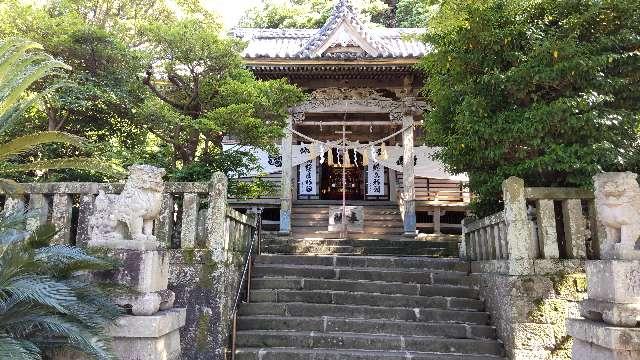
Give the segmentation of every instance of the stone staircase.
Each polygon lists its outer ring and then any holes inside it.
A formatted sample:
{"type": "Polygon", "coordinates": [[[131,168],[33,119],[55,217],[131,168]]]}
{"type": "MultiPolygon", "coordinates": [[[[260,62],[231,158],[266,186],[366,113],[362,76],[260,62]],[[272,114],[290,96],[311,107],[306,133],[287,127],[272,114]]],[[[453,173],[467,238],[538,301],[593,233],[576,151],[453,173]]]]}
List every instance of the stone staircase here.
{"type": "Polygon", "coordinates": [[[256,259],[252,278],[250,303],[242,304],[239,311],[236,360],[243,360],[464,360],[503,360],[503,346],[496,338],[495,329],[488,325],[489,318],[468,274],[468,264],[455,259],[438,259],[417,257],[262,255],[256,259]]]}
{"type": "Polygon", "coordinates": [[[346,238],[340,238],[341,233],[328,231],[329,204],[298,203],[293,205],[291,221],[291,234],[287,236],[279,236],[275,233],[265,233],[262,248],[263,253],[321,255],[400,255],[407,254],[437,257],[457,256],[459,235],[445,235],[429,240],[419,240],[403,237],[403,223],[397,205],[389,202],[369,203],[364,206],[365,217],[364,232],[349,232],[346,238]]]}

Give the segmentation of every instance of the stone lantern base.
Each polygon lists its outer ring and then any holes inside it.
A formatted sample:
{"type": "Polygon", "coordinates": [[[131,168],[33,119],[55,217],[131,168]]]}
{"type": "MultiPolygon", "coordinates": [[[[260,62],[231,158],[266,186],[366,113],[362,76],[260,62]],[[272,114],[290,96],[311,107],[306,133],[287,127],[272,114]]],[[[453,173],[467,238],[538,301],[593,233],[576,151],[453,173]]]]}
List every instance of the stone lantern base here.
{"type": "Polygon", "coordinates": [[[116,323],[110,330],[110,334],[113,338],[112,349],[119,360],[178,360],[181,352],[179,329],[186,324],[186,309],[180,308],[161,311],[149,316],[124,316],[118,319],[116,323]]]}

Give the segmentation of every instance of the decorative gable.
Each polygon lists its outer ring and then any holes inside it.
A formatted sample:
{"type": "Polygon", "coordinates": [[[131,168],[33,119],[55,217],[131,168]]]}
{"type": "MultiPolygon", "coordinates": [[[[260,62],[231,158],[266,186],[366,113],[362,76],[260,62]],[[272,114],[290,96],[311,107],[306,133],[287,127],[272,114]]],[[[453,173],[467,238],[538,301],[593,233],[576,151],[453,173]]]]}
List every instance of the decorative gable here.
{"type": "Polygon", "coordinates": [[[316,58],[321,57],[339,57],[343,58],[356,57],[378,57],[387,55],[390,52],[385,43],[376,36],[371,33],[357,17],[353,8],[348,0],[338,0],[334,7],[331,15],[322,28],[310,38],[297,55],[304,57],[316,58]]]}

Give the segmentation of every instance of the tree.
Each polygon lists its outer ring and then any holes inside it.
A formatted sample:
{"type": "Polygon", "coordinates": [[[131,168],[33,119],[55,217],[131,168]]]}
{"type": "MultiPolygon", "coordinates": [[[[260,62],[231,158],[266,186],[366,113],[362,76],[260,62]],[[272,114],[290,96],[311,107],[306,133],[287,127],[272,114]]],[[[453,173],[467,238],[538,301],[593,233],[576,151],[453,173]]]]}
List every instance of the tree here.
{"type": "Polygon", "coordinates": [[[114,263],[92,255],[79,248],[66,245],[49,245],[56,230],[50,225],[42,226],[31,235],[24,231],[24,213],[1,213],[0,218],[0,359],[28,360],[41,359],[51,352],[62,348],[69,347],[97,359],[112,359],[106,328],[123,313],[102,288],[106,286],[90,282],[86,276],[78,275],[82,272],[113,269],[114,263]]]}
{"type": "Polygon", "coordinates": [[[438,9],[438,3],[434,4],[434,0],[398,0],[396,7],[395,16],[396,26],[403,28],[421,28],[428,27],[428,23],[430,16],[438,9]]]}
{"type": "MultiPolygon", "coordinates": [[[[118,35],[85,21],[80,12],[75,12],[65,1],[59,1],[45,4],[41,6],[24,5],[11,0],[0,6],[0,37],[9,38],[13,37],[28,38],[42,44],[52,56],[63,61],[74,69],[56,77],[48,77],[32,85],[34,91],[43,90],[61,77],[75,86],[60,87],[54,94],[46,94],[41,97],[42,111],[28,111],[23,114],[22,126],[5,132],[2,140],[6,141],[14,137],[42,130],[67,132],[88,138],[94,145],[93,152],[118,164],[128,165],[126,154],[146,146],[146,133],[132,126],[128,119],[133,117],[135,107],[142,102],[145,91],[137,76],[143,69],[139,52],[132,49],[120,39],[127,35],[118,35]]],[[[22,180],[65,180],[83,178],[89,181],[112,180],[109,176],[66,170],[40,173],[35,177],[28,173],[21,176],[22,180]]],[[[50,145],[40,148],[36,158],[76,156],[77,148],[50,145]]]]}
{"type": "MultiPolygon", "coordinates": [[[[335,1],[327,0],[291,0],[284,2],[278,1],[266,0],[261,5],[249,9],[241,20],[239,26],[245,27],[266,28],[304,28],[313,29],[320,28],[326,21],[330,15],[335,1]]],[[[361,14],[361,20],[381,24],[385,24],[390,21],[388,12],[389,7],[384,1],[380,0],[370,1],[359,0],[352,2],[361,14]]]]}
{"type": "Polygon", "coordinates": [[[420,63],[428,79],[423,92],[434,108],[425,118],[426,142],[443,148],[437,155],[453,173],[467,172],[470,177],[470,188],[477,196],[476,213],[483,216],[500,208],[500,183],[509,176],[520,176],[531,186],[587,186],[595,171],[632,168],[638,159],[638,125],[640,117],[640,2],[636,0],[600,1],[583,0],[561,1],[517,1],[494,0],[486,1],[443,2],[439,10],[430,20],[429,32],[423,39],[434,46],[434,50],[420,63]]]}
{"type": "MultiPolygon", "coordinates": [[[[9,40],[0,43],[0,133],[15,126],[16,121],[39,100],[66,84],[59,82],[49,86],[39,93],[24,94],[34,83],[44,78],[53,76],[61,69],[69,68],[64,64],[56,60],[49,55],[41,51],[42,47],[34,42],[18,40],[9,40]]],[[[60,168],[73,168],[114,173],[119,171],[102,161],[86,158],[65,158],[41,160],[26,163],[9,161],[12,157],[27,151],[39,145],[49,143],[62,143],[82,147],[83,139],[67,133],[55,131],[48,131],[35,133],[14,138],[7,142],[0,144],[0,173],[11,173],[17,171],[42,170],[60,168]]]]}
{"type": "MultiPolygon", "coordinates": [[[[143,81],[155,96],[148,98],[137,114],[137,124],[146,129],[171,148],[173,157],[167,165],[170,170],[181,169],[184,175],[191,166],[203,166],[207,168],[225,161],[226,154],[222,152],[222,139],[229,136],[246,145],[269,148],[282,136],[289,108],[303,99],[303,94],[299,89],[283,80],[259,81],[244,67],[240,53],[243,45],[239,40],[220,37],[221,27],[209,18],[185,18],[170,24],[156,24],[147,28],[146,35],[147,45],[152,56],[143,81]]],[[[248,168],[246,164],[235,169],[234,174],[240,174],[248,168]]]]}

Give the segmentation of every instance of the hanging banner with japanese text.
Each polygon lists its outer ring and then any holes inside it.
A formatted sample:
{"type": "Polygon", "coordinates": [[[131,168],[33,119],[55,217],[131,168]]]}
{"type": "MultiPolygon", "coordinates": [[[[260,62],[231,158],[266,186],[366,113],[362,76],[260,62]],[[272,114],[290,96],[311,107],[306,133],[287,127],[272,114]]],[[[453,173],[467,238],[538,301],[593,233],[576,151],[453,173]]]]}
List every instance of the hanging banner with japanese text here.
{"type": "Polygon", "coordinates": [[[368,168],[368,174],[367,195],[376,196],[381,196],[385,195],[384,176],[384,166],[379,162],[377,163],[369,163],[368,168]]]}
{"type": "Polygon", "coordinates": [[[316,163],[316,159],[312,159],[300,164],[299,169],[299,180],[300,184],[299,189],[299,195],[317,195],[317,180],[316,163]]]}

